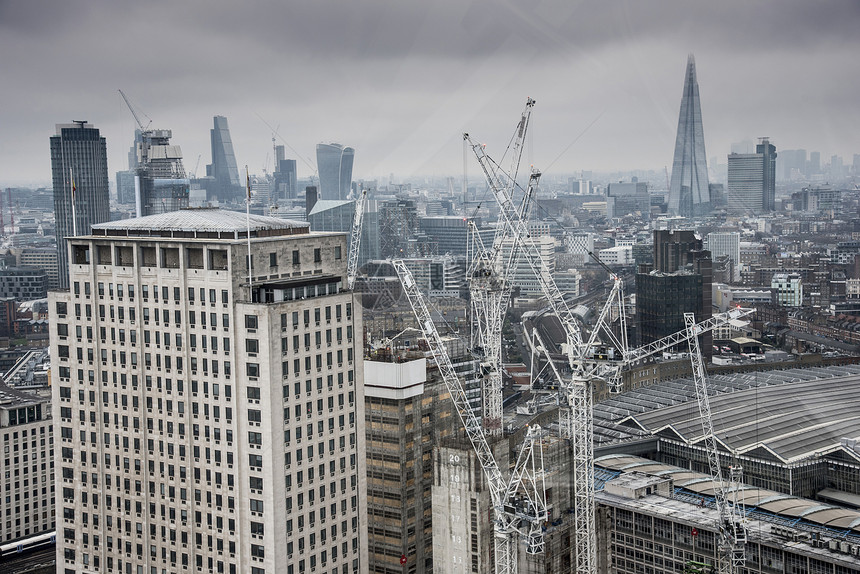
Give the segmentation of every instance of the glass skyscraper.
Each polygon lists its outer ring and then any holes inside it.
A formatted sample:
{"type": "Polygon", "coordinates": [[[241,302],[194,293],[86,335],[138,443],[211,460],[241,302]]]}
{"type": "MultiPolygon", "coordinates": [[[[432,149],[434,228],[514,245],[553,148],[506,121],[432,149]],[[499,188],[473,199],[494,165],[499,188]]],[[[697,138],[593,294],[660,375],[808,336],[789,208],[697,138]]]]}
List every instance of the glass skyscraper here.
{"type": "Polygon", "coordinates": [[[694,57],[692,53],[688,58],[687,69],[681,103],[676,140],[668,203],[668,209],[670,213],[687,217],[691,217],[708,213],[711,209],[708,181],[708,177],[699,94],[694,57]]]}
{"type": "Polygon", "coordinates": [[[109,180],[107,164],[106,141],[97,128],[84,121],[77,121],[71,124],[57,124],[56,135],[50,138],[50,145],[58,259],[59,288],[68,288],[69,266],[66,236],[90,234],[91,225],[109,221],[109,180]],[[72,182],[75,188],[73,195],[72,182]]]}
{"type": "Polygon", "coordinates": [[[223,116],[214,116],[214,128],[210,130],[211,142],[212,164],[207,165],[206,175],[214,178],[214,189],[207,188],[210,198],[216,198],[222,201],[235,201],[242,199],[244,186],[240,179],[227,119],[223,116]]]}
{"type": "Polygon", "coordinates": [[[320,199],[344,200],[348,198],[350,191],[355,150],[350,147],[346,147],[336,143],[327,144],[319,143],[317,147],[317,162],[320,184],[320,199]]]}

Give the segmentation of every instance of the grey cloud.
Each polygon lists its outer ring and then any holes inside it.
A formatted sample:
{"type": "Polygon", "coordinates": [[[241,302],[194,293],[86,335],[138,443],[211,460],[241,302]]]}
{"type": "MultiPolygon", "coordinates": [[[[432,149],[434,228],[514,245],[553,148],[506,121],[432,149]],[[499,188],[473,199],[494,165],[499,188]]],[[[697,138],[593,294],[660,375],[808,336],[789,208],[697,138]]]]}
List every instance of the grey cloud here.
{"type": "Polygon", "coordinates": [[[48,174],[47,140],[55,123],[90,118],[108,137],[111,170],[121,169],[134,125],[115,90],[122,87],[159,126],[172,128],[190,163],[200,154],[208,161],[208,132],[213,114],[228,115],[239,160],[261,167],[269,150],[271,133],[257,115],[280,127],[283,136],[305,156],[312,156],[314,143],[330,138],[357,146],[356,173],[462,169],[457,134],[466,128],[489,141],[506,141],[526,94],[537,98],[534,148],[553,160],[591,120],[605,112],[582,140],[557,162],[556,169],[662,165],[669,161],[687,52],[697,54],[708,153],[718,155],[733,139],[769,135],[788,147],[829,147],[844,155],[860,149],[857,139],[839,120],[857,118],[859,4],[854,0],[813,3],[801,0],[693,2],[689,1],[436,0],[432,2],[340,1],[237,2],[225,0],[166,2],[0,0],[0,127],[0,181],[25,169],[48,174]]]}

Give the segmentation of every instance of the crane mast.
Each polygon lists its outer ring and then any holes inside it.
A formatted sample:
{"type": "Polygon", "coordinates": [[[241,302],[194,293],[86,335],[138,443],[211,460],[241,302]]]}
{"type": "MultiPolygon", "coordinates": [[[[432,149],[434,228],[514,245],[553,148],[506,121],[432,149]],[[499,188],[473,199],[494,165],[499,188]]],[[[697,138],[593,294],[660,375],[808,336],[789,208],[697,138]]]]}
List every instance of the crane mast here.
{"type": "MultiPolygon", "coordinates": [[[[745,529],[742,523],[742,509],[735,498],[734,503],[730,503],[728,497],[730,490],[723,478],[716,438],[714,431],[708,393],[707,377],[699,345],[698,336],[701,332],[696,325],[694,313],[684,313],[692,368],[710,472],[714,487],[715,502],[719,513],[718,536],[719,560],[718,565],[720,574],[734,574],[740,571],[745,563],[744,545],[746,541],[745,529]]],[[[732,468],[732,479],[739,478],[739,470],[732,468]]]]}
{"type": "Polygon", "coordinates": [[[356,277],[362,229],[363,216],[366,198],[366,191],[362,188],[358,197],[355,202],[355,209],[349,247],[347,271],[347,276],[348,288],[352,291],[356,277]]]}
{"type": "MultiPolygon", "coordinates": [[[[490,435],[500,435],[502,416],[501,333],[512,286],[511,277],[518,258],[520,246],[523,237],[502,220],[496,230],[492,248],[485,247],[473,223],[469,227],[471,237],[467,275],[470,293],[474,339],[473,346],[479,357],[482,372],[483,408],[484,427],[490,435]]],[[[507,173],[486,154],[484,145],[474,143],[468,133],[463,134],[464,143],[475,151],[489,186],[495,195],[513,196],[526,133],[535,101],[529,97],[513,135],[511,165],[507,173]]],[[[531,207],[533,194],[539,180],[539,175],[532,174],[518,210],[519,217],[527,218],[531,207]]],[[[512,201],[508,207],[515,210],[512,201]]]]}
{"type": "Polygon", "coordinates": [[[505,480],[491,449],[481,424],[469,405],[462,382],[457,374],[420,291],[411,273],[402,260],[393,260],[393,265],[418,323],[438,367],[464,429],[487,480],[494,517],[495,574],[516,574],[518,569],[518,537],[520,533],[527,539],[527,552],[541,552],[544,546],[542,526],[548,516],[545,499],[542,450],[539,441],[540,427],[536,426],[530,428],[509,480],[505,480]],[[513,498],[521,493],[524,498],[518,506],[513,498]],[[526,531],[521,533],[519,527],[524,520],[528,525],[526,531]]]}

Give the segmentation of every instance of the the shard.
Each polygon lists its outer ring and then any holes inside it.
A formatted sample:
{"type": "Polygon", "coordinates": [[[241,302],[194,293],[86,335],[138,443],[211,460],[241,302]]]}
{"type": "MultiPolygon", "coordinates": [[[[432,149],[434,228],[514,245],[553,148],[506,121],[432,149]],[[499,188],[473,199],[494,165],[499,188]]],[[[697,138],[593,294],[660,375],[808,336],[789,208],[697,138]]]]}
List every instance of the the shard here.
{"type": "Polygon", "coordinates": [[[690,217],[707,214],[711,210],[706,159],[699,94],[694,57],[690,55],[688,60],[677,131],[673,165],[668,202],[668,210],[672,214],[690,217]]]}

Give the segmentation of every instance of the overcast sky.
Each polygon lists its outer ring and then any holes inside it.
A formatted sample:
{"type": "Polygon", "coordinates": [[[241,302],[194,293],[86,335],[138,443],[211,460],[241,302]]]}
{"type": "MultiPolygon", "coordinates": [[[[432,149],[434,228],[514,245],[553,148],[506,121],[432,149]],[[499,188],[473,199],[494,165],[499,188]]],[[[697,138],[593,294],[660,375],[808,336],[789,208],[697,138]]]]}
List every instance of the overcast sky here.
{"type": "Polygon", "coordinates": [[[199,175],[210,161],[209,132],[214,114],[228,117],[237,159],[255,174],[272,165],[272,137],[288,145],[287,156],[297,158],[300,178],[313,173],[316,143],[336,141],[356,148],[354,178],[462,174],[462,131],[486,143],[491,154],[505,147],[527,96],[537,99],[526,157],[548,174],[581,170],[659,169],[671,163],[687,53],[696,57],[707,154],[723,162],[732,142],[769,136],[778,149],[802,148],[843,156],[847,164],[860,149],[860,1],[815,2],[800,0],[641,1],[333,0],[230,1],[0,0],[0,185],[50,181],[49,139],[58,123],[88,119],[107,138],[110,173],[126,168],[135,122],[116,90],[121,87],[155,127],[172,129],[190,172],[201,154],[199,175]]]}

